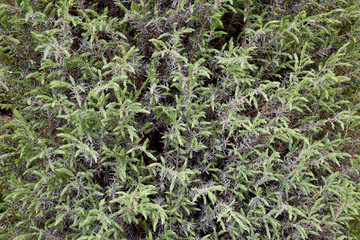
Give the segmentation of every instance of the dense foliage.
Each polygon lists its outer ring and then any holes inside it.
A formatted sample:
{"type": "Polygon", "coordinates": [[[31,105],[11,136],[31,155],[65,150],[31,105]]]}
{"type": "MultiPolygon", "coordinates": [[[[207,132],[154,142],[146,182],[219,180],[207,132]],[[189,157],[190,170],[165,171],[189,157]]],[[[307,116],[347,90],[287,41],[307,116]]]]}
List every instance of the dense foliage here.
{"type": "Polygon", "coordinates": [[[152,1],[92,0],[0,0],[0,224],[0,239],[319,239],[357,239],[360,230],[359,138],[360,38],[360,13],[359,0],[304,0],[298,1],[272,0],[152,1]]]}

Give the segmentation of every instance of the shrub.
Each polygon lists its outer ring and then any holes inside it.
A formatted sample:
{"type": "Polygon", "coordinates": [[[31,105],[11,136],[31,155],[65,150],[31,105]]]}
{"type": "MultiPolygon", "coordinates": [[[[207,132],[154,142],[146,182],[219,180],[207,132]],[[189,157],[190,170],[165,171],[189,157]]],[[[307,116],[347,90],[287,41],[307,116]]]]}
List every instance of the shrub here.
{"type": "Polygon", "coordinates": [[[0,15],[1,107],[0,164],[0,235],[2,239],[313,239],[355,239],[358,235],[360,202],[359,187],[359,25],[359,2],[354,0],[314,1],[217,0],[213,1],[161,0],[154,1],[26,0],[0,0],[0,15]]]}

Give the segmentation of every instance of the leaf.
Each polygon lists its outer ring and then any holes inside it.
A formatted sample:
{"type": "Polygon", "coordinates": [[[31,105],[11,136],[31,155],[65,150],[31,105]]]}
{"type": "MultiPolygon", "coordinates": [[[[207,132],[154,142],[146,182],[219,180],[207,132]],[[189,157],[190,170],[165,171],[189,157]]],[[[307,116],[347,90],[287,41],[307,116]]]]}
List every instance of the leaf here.
{"type": "Polygon", "coordinates": [[[56,220],[53,226],[57,226],[64,218],[66,215],[66,213],[61,213],[63,214],[59,214],[56,216],[56,220]]]}
{"type": "Polygon", "coordinates": [[[70,83],[59,81],[53,81],[50,83],[50,87],[55,89],[56,88],[72,88],[72,85],[70,83]]]}
{"type": "Polygon", "coordinates": [[[69,170],[65,168],[57,168],[56,171],[57,173],[70,176],[73,177],[74,177],[74,174],[69,170]]]}

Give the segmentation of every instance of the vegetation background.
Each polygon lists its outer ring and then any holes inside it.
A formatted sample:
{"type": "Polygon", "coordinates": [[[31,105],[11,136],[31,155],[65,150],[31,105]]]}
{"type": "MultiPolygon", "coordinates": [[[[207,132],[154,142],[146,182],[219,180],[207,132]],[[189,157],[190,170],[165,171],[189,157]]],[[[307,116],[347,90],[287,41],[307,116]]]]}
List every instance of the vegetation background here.
{"type": "Polygon", "coordinates": [[[0,0],[0,239],[261,239],[360,239],[359,130],[360,8],[357,0],[192,0],[132,0],[0,0]]]}

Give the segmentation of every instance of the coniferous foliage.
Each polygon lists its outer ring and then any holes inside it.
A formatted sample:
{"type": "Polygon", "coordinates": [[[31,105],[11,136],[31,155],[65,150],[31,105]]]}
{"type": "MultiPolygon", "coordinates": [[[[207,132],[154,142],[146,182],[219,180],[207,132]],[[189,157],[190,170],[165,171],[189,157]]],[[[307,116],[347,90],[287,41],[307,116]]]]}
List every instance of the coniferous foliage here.
{"type": "Polygon", "coordinates": [[[132,1],[114,0],[0,0],[0,239],[319,239],[355,239],[359,237],[360,215],[359,154],[360,22],[359,2],[354,0],[331,1],[309,0],[296,1],[232,0],[195,1],[181,0],[132,1]]]}

